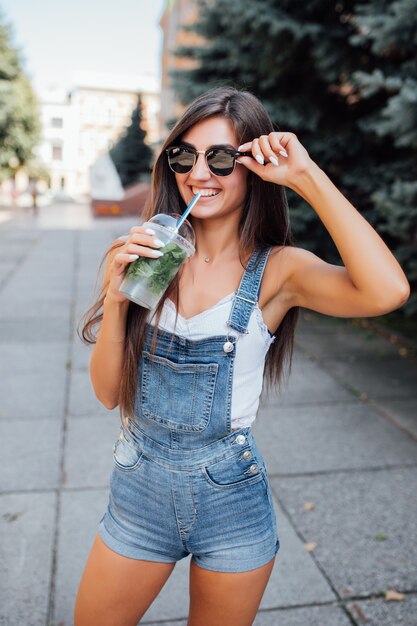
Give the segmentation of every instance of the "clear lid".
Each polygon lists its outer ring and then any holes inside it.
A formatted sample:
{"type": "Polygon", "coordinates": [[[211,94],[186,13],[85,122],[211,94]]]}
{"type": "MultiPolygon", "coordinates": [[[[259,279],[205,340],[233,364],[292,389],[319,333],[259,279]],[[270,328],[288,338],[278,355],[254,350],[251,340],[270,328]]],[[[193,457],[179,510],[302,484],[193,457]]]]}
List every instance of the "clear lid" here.
{"type": "MultiPolygon", "coordinates": [[[[175,231],[177,222],[180,217],[177,213],[171,214],[158,213],[147,221],[151,223],[165,228],[170,230],[175,231]]],[[[195,234],[193,229],[189,221],[186,218],[181,225],[178,231],[178,235],[183,239],[189,243],[194,249],[195,245],[195,234]]]]}

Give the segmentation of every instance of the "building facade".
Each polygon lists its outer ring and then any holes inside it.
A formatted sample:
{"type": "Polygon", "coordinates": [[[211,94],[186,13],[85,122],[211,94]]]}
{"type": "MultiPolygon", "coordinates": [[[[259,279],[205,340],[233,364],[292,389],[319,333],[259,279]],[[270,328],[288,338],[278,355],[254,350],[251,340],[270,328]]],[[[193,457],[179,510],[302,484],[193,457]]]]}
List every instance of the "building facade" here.
{"type": "Polygon", "coordinates": [[[146,141],[149,145],[158,144],[160,139],[159,118],[160,99],[158,86],[155,80],[148,77],[131,77],[84,74],[76,74],[74,82],[74,86],[69,93],[56,92],[50,91],[39,95],[42,126],[42,141],[38,149],[38,157],[51,173],[51,187],[53,191],[67,194],[71,196],[81,196],[89,194],[89,172],[91,165],[115,143],[131,121],[131,114],[136,105],[140,94],[142,103],[142,126],[146,133],[146,141]]]}
{"type": "Polygon", "coordinates": [[[176,96],[171,84],[170,72],[179,69],[191,69],[195,64],[192,59],[178,58],[172,52],[178,47],[184,45],[190,46],[202,44],[203,40],[194,33],[184,30],[183,26],[192,24],[198,19],[198,3],[194,0],[168,0],[160,21],[160,25],[163,32],[162,57],[160,126],[163,138],[167,135],[172,122],[180,117],[184,109],[176,96]]]}

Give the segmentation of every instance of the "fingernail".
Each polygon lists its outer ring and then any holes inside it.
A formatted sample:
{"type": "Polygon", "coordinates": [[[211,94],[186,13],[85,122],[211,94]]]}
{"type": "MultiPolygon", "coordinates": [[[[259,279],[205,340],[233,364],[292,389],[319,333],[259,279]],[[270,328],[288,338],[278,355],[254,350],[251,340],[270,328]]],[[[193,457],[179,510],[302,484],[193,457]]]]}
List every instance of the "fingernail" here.
{"type": "Polygon", "coordinates": [[[151,235],[155,235],[156,233],[153,229],[149,228],[146,228],[145,231],[146,233],[151,235]]]}
{"type": "Polygon", "coordinates": [[[284,150],[282,150],[278,153],[281,155],[285,157],[288,157],[288,153],[284,150]]]}
{"type": "Polygon", "coordinates": [[[159,239],[154,239],[154,245],[158,246],[156,247],[161,247],[165,246],[165,243],[163,242],[159,239]]]}
{"type": "Polygon", "coordinates": [[[256,159],[258,163],[262,165],[264,164],[264,160],[263,156],[258,154],[257,156],[256,154],[256,159]]]}
{"type": "Polygon", "coordinates": [[[129,260],[132,261],[133,261],[139,258],[139,255],[133,254],[129,254],[128,257],[129,255],[129,260]]]}
{"type": "Polygon", "coordinates": [[[242,146],[239,146],[237,150],[240,151],[241,151],[241,147],[242,148],[244,144],[240,145],[242,146]]]}
{"type": "Polygon", "coordinates": [[[274,164],[276,166],[280,165],[279,164],[278,160],[277,158],[272,156],[271,158],[270,156],[270,162],[274,164]]]}
{"type": "Polygon", "coordinates": [[[159,257],[163,255],[163,252],[158,250],[152,250],[149,252],[153,255],[151,256],[159,257]]]}

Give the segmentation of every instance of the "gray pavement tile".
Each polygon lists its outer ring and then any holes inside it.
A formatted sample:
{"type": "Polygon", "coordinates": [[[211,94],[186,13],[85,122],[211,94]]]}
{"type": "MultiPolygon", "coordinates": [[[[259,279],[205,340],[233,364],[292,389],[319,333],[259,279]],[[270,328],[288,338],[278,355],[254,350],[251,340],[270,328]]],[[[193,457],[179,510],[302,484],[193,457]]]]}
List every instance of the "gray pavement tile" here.
{"type": "Polygon", "coordinates": [[[95,303],[95,301],[91,300],[84,304],[80,303],[77,303],[74,310],[73,315],[73,328],[75,329],[77,325],[80,321],[84,321],[84,316],[87,312],[95,303]]]}
{"type": "Polygon", "coordinates": [[[55,589],[55,607],[53,625],[62,623],[69,626],[73,623],[73,612],[75,599],[82,573],[96,533],[98,524],[106,509],[108,500],[108,490],[96,490],[74,491],[61,492],[61,508],[58,535],[56,584],[55,589]]]}
{"type": "Polygon", "coordinates": [[[0,324],[0,342],[8,343],[17,341],[28,343],[50,343],[63,342],[69,340],[69,325],[65,323],[61,317],[48,317],[46,324],[44,318],[40,316],[38,317],[29,317],[17,319],[13,317],[1,319],[0,324]]]}
{"type": "Polygon", "coordinates": [[[16,262],[20,262],[25,259],[30,250],[27,248],[36,244],[36,242],[30,241],[27,242],[23,241],[9,241],[2,236],[2,241],[0,251],[0,261],[6,263],[12,261],[16,262]]]}
{"type": "Polygon", "coordinates": [[[63,416],[65,408],[65,398],[66,372],[63,367],[54,372],[35,371],[34,373],[12,371],[0,374],[0,419],[12,420],[16,418],[42,418],[54,417],[59,419],[63,416]]]}
{"type": "Polygon", "coordinates": [[[315,363],[304,357],[297,356],[293,360],[292,369],[289,380],[281,392],[276,388],[270,391],[265,387],[262,393],[260,403],[260,407],[276,406],[283,406],[295,404],[316,404],[314,403],[337,402],[341,403],[351,401],[355,397],[329,374],[315,363]]]}
{"type": "Polygon", "coordinates": [[[35,268],[43,273],[41,278],[36,274],[27,274],[20,276],[17,272],[4,288],[2,294],[2,298],[12,299],[25,300],[30,304],[37,299],[44,299],[52,302],[59,299],[70,302],[72,295],[72,285],[68,278],[64,279],[62,275],[55,276],[49,275],[40,268],[35,268]]]}
{"type": "Polygon", "coordinates": [[[32,494],[11,494],[0,496],[0,535],[2,539],[0,545],[0,623],[6,626],[20,626],[24,625],[45,626],[47,617],[53,544],[56,497],[55,493],[34,493],[32,494]]]}
{"type": "Polygon", "coordinates": [[[105,246],[114,238],[113,230],[119,228],[125,228],[130,229],[126,225],[126,218],[123,218],[125,222],[118,226],[114,223],[106,222],[100,222],[98,221],[94,222],[94,228],[89,230],[79,230],[79,247],[81,253],[88,254],[92,248],[93,252],[97,246],[105,246]],[[97,225],[107,226],[107,228],[96,228],[97,225]]]}
{"type": "Polygon", "coordinates": [[[354,404],[310,406],[306,408],[297,406],[261,409],[252,429],[267,464],[269,473],[276,474],[306,473],[310,472],[379,467],[396,464],[417,464],[417,444],[385,418],[380,415],[367,404],[357,400],[354,404]]]}
{"type": "Polygon", "coordinates": [[[269,582],[259,607],[268,609],[320,602],[327,602],[335,599],[334,593],[309,554],[305,549],[294,529],[279,505],[274,498],[274,502],[280,546],[269,582]]]}
{"type": "Polygon", "coordinates": [[[399,356],[399,346],[395,346],[386,339],[363,329],[357,329],[354,331],[343,332],[339,331],[331,334],[331,336],[309,332],[305,332],[296,337],[296,345],[318,358],[323,359],[330,359],[341,360],[351,362],[362,359],[380,359],[386,357],[394,357],[399,356]]]}
{"type": "Polygon", "coordinates": [[[45,345],[28,345],[24,342],[20,342],[15,340],[14,342],[0,344],[0,377],[11,371],[15,374],[29,374],[33,372],[42,372],[47,376],[53,374],[60,369],[65,369],[66,360],[67,360],[68,347],[66,342],[56,342],[52,344],[45,345]]]}
{"type": "Polygon", "coordinates": [[[347,626],[351,626],[351,622],[342,608],[335,606],[312,606],[310,607],[285,610],[259,612],[252,626],[347,626]]]}
{"type": "Polygon", "coordinates": [[[93,487],[106,488],[109,483],[111,471],[113,467],[113,446],[120,433],[120,418],[117,411],[109,412],[109,416],[93,417],[86,419],[69,419],[67,428],[65,462],[64,470],[65,474],[64,488],[88,488],[93,487]]]}
{"type": "Polygon", "coordinates": [[[387,601],[383,599],[378,599],[363,601],[358,601],[354,603],[349,603],[347,606],[354,619],[355,619],[361,624],[366,622],[366,626],[417,626],[417,596],[414,594],[406,597],[401,601],[387,601]]]}
{"type": "Polygon", "coordinates": [[[2,453],[0,459],[0,491],[11,491],[37,489],[53,489],[58,487],[60,463],[61,425],[60,420],[50,419],[24,420],[13,418],[9,420],[0,421],[0,441],[2,441],[2,453]]]}
{"type": "Polygon", "coordinates": [[[33,282],[37,287],[46,291],[50,285],[58,289],[67,287],[73,280],[72,276],[73,272],[74,260],[73,256],[70,251],[66,252],[66,257],[58,262],[53,262],[53,255],[61,255],[61,251],[48,250],[46,255],[41,258],[37,255],[29,254],[27,258],[20,264],[11,284],[11,288],[15,286],[30,288],[33,282]]]}
{"type": "Polygon", "coordinates": [[[2,259],[0,254],[0,284],[5,280],[11,278],[17,265],[17,260],[11,260],[7,259],[7,260],[2,259]]]}
{"type": "MultiPolygon", "coordinates": [[[[108,416],[110,412],[95,396],[88,372],[83,370],[72,370],[70,377],[69,413],[69,415],[77,417],[90,416],[108,416]]],[[[118,414],[118,408],[112,410],[118,414]]]]}
{"type": "Polygon", "coordinates": [[[8,228],[2,228],[2,243],[10,245],[21,243],[21,244],[34,243],[40,239],[41,233],[35,230],[34,229],[30,231],[26,230],[16,229],[12,226],[8,228]]]}
{"type": "Polygon", "coordinates": [[[79,311],[90,308],[94,303],[98,300],[101,283],[99,283],[98,289],[93,281],[88,286],[84,286],[81,288],[76,289],[75,297],[76,299],[76,310],[79,311]]]}
{"type": "Polygon", "coordinates": [[[45,289],[48,287],[50,281],[58,286],[65,286],[72,278],[74,259],[71,248],[65,250],[65,256],[62,256],[62,251],[50,249],[43,251],[42,255],[29,252],[27,256],[21,261],[10,285],[29,288],[33,280],[36,285],[45,289]],[[59,259],[58,263],[54,258],[54,256],[59,259]]]}
{"type": "Polygon", "coordinates": [[[377,403],[383,410],[393,418],[395,422],[412,434],[417,440],[417,397],[405,399],[398,399],[384,398],[383,401],[377,403]]]}
{"type": "Polygon", "coordinates": [[[310,477],[274,478],[271,481],[274,492],[285,507],[304,541],[317,543],[313,555],[342,597],[385,592],[389,587],[405,591],[415,589],[417,585],[417,545],[409,539],[414,536],[417,511],[415,492],[417,469],[404,468],[400,470],[345,473],[310,477]],[[313,510],[304,510],[306,502],[316,503],[313,510]]]}
{"type": "Polygon", "coordinates": [[[336,376],[353,387],[360,393],[364,393],[372,399],[415,397],[417,380],[417,359],[397,357],[399,358],[386,358],[379,361],[357,361],[353,364],[332,360],[327,360],[324,366],[336,376]]]}
{"type": "Polygon", "coordinates": [[[13,317],[22,319],[28,317],[51,318],[61,317],[63,324],[68,325],[70,313],[70,301],[68,297],[55,296],[51,293],[47,298],[35,293],[31,297],[24,293],[16,294],[18,293],[10,294],[8,292],[9,283],[3,290],[0,296],[0,324],[2,319],[13,317]]]}
{"type": "Polygon", "coordinates": [[[77,274],[75,280],[75,290],[78,297],[82,296],[86,297],[94,295],[97,289],[101,288],[103,281],[105,264],[100,270],[99,266],[101,259],[92,259],[87,262],[84,262],[81,266],[79,265],[77,269],[77,274]]]}
{"type": "Polygon", "coordinates": [[[94,346],[85,344],[76,336],[72,345],[71,360],[71,365],[72,369],[77,370],[82,370],[86,372],[88,377],[89,363],[92,351],[94,346]]]}
{"type": "Polygon", "coordinates": [[[42,280],[32,275],[28,275],[15,280],[8,282],[7,286],[4,290],[3,295],[10,299],[15,297],[19,300],[24,300],[30,305],[33,301],[41,299],[48,301],[54,302],[58,300],[63,300],[70,304],[72,296],[72,284],[66,279],[65,281],[61,275],[53,276],[43,273],[42,280]]]}

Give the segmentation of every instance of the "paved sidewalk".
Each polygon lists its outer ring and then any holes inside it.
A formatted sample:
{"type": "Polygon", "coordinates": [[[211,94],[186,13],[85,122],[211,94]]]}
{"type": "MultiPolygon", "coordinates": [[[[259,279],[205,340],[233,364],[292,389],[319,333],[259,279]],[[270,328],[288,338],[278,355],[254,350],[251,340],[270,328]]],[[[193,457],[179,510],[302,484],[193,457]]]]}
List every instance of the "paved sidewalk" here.
{"type": "MultiPolygon", "coordinates": [[[[347,321],[305,311],[297,332],[292,375],[284,392],[264,394],[254,434],[264,456],[274,492],[281,547],[254,626],[417,626],[416,475],[417,471],[417,358],[400,354],[398,346],[347,321]],[[403,594],[403,600],[387,601],[384,594],[391,589],[403,594]]],[[[71,626],[74,599],[81,573],[100,519],[107,504],[109,479],[112,468],[112,446],[119,433],[119,411],[107,411],[94,397],[88,375],[89,349],[77,338],[74,326],[91,303],[98,264],[108,244],[118,235],[128,232],[132,219],[91,219],[87,207],[71,205],[44,207],[37,220],[22,210],[16,218],[0,220],[0,433],[3,448],[0,463],[0,626],[71,626]]],[[[157,626],[187,626],[189,557],[180,562],[141,623],[157,626]]]]}

